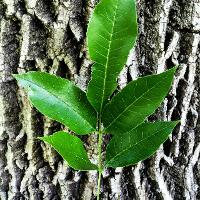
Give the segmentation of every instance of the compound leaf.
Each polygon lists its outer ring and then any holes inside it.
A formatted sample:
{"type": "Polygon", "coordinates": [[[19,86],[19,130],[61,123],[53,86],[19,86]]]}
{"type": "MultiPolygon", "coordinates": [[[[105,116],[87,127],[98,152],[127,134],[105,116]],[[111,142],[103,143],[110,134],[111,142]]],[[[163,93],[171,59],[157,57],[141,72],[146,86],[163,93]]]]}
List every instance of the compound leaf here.
{"type": "Polygon", "coordinates": [[[101,113],[104,106],[107,102],[110,96],[116,88],[117,83],[116,80],[125,63],[127,59],[128,54],[130,50],[133,46],[137,36],[137,20],[135,4],[135,0],[102,0],[96,7],[90,21],[88,28],[87,35],[87,39],[90,57],[95,63],[93,66],[92,74],[92,78],[89,84],[88,89],[87,96],[91,104],[93,105],[97,112],[101,113]]]}
{"type": "Polygon", "coordinates": [[[152,114],[158,107],[164,99],[168,92],[171,86],[173,78],[176,68],[172,68],[172,69],[160,74],[143,77],[131,82],[120,92],[111,100],[111,102],[106,105],[103,111],[102,118],[105,129],[104,133],[119,134],[127,132],[131,130],[143,122],[144,122],[145,118],[152,114]]]}
{"type": "Polygon", "coordinates": [[[24,87],[27,91],[30,99],[32,103],[40,112],[54,120],[60,122],[68,127],[72,130],[79,134],[87,134],[91,132],[95,131],[96,125],[96,112],[87,99],[86,94],[68,80],[60,78],[50,74],[42,72],[29,72],[19,75],[14,75],[18,81],[20,85],[24,87]]]}
{"type": "Polygon", "coordinates": [[[80,139],[74,136],[62,131],[59,131],[50,136],[48,136],[40,137],[39,139],[49,144],[62,156],[64,160],[66,160],[71,167],[77,170],[87,171],[88,170],[97,170],[97,166],[91,163],[88,157],[82,142],[80,139]]]}
{"type": "Polygon", "coordinates": [[[142,124],[136,128],[127,133],[118,135],[114,135],[114,136],[110,142],[107,147],[106,154],[106,166],[115,168],[118,167],[122,167],[135,164],[140,161],[145,159],[152,155],[167,138],[177,124],[179,122],[157,122],[153,123],[146,123],[142,124]]]}

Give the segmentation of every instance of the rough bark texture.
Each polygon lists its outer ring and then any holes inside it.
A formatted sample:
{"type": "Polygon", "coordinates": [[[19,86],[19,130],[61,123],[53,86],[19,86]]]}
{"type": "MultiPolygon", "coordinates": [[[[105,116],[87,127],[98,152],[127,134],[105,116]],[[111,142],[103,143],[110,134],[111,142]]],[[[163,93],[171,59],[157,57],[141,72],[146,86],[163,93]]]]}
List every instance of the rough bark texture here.
{"type": "MultiPolygon", "coordinates": [[[[85,34],[89,15],[95,5],[96,1],[76,0],[0,0],[0,200],[38,200],[95,199],[97,173],[76,172],[67,167],[59,155],[47,145],[34,139],[38,136],[52,133],[63,128],[60,124],[51,121],[40,114],[31,106],[23,90],[18,87],[16,81],[12,78],[12,73],[20,73],[32,70],[47,71],[72,80],[83,89],[86,89],[90,74],[91,63],[88,58],[85,42],[85,34]]],[[[161,199],[168,200],[191,200],[200,199],[200,164],[199,160],[200,148],[200,102],[200,13],[200,0],[138,0],[139,34],[136,49],[131,52],[126,66],[119,78],[120,88],[124,87],[128,81],[142,75],[161,72],[175,65],[179,65],[179,69],[176,75],[171,92],[155,115],[149,118],[153,121],[157,119],[168,120],[176,120],[181,119],[181,126],[177,127],[169,139],[152,158],[140,163],[136,166],[115,170],[109,169],[103,174],[102,189],[102,199],[145,200],[157,200],[161,199]]],[[[95,147],[96,137],[83,137],[90,154],[96,153],[95,147]]],[[[96,156],[90,156],[94,160],[96,156]]]]}

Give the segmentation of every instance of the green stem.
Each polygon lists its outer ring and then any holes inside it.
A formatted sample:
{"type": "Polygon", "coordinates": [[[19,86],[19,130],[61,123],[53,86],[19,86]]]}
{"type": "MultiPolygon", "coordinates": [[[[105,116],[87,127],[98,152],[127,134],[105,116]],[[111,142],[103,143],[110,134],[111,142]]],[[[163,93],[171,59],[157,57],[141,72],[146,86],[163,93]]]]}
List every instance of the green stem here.
{"type": "Polygon", "coordinates": [[[101,177],[103,169],[102,162],[102,148],[103,136],[101,128],[101,121],[99,118],[99,122],[98,133],[97,131],[98,135],[98,174],[99,172],[98,179],[98,183],[97,196],[97,200],[101,199],[100,198],[101,181],[101,177]]]}

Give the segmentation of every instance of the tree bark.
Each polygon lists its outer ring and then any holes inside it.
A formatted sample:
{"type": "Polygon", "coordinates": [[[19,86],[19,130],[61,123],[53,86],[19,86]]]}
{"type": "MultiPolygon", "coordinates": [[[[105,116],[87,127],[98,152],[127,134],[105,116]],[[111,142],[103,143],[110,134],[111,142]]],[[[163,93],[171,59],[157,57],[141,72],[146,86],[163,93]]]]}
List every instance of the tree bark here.
{"type": "MultiPolygon", "coordinates": [[[[64,200],[95,199],[97,176],[95,172],[80,172],[70,169],[57,153],[47,145],[37,140],[35,137],[50,134],[65,127],[43,116],[30,104],[24,91],[18,87],[11,74],[32,71],[45,71],[72,80],[82,89],[86,89],[90,75],[91,65],[86,48],[86,32],[88,19],[96,3],[95,0],[90,1],[82,0],[0,0],[0,200],[43,200],[64,200]]],[[[157,200],[161,199],[168,200],[196,200],[200,199],[200,164],[199,160],[200,148],[200,102],[200,58],[199,53],[200,43],[200,0],[195,0],[137,0],[138,11],[139,33],[136,47],[130,54],[128,61],[118,80],[120,89],[124,87],[128,82],[135,79],[139,76],[162,72],[175,65],[179,66],[170,92],[161,107],[149,120],[181,120],[181,125],[175,129],[173,133],[166,143],[162,145],[155,155],[149,159],[134,166],[116,170],[108,169],[104,172],[101,191],[101,199],[144,200],[157,200]]],[[[83,137],[91,159],[95,161],[96,136],[83,137]]],[[[105,144],[110,138],[105,137],[105,144]]]]}

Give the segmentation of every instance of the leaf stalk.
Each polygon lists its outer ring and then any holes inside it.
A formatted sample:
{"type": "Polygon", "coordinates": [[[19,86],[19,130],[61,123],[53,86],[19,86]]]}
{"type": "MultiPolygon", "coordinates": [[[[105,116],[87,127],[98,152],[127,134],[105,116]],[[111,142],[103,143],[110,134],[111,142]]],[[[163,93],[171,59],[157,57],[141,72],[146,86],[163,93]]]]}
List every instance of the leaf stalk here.
{"type": "Polygon", "coordinates": [[[99,117],[98,124],[98,132],[97,130],[98,138],[98,173],[99,173],[98,177],[98,181],[97,196],[97,200],[101,199],[100,198],[101,181],[101,178],[103,170],[102,155],[102,148],[103,138],[103,134],[101,128],[101,117],[99,117]]]}

